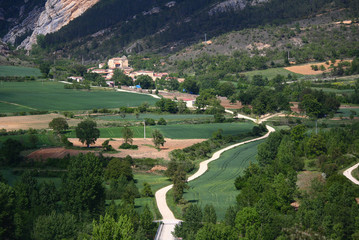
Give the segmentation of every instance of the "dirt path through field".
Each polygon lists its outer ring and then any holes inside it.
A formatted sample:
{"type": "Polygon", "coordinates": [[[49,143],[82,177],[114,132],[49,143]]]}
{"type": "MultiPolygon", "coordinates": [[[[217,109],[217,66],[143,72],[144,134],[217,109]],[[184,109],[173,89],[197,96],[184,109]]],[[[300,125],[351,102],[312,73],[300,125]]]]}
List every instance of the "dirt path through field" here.
{"type": "MultiPolygon", "coordinates": [[[[172,233],[174,230],[176,225],[182,221],[175,218],[173,213],[167,204],[166,197],[167,192],[172,189],[173,185],[169,185],[157,191],[155,195],[157,206],[162,216],[162,222],[157,235],[155,239],[158,240],[173,240],[175,239],[172,233]]],[[[268,130],[268,133],[261,137],[253,139],[232,145],[218,151],[214,153],[211,158],[200,163],[200,167],[196,173],[189,177],[187,181],[191,181],[199,177],[205,173],[208,169],[208,165],[209,163],[218,159],[222,153],[228,150],[239,146],[248,143],[256,141],[267,138],[271,132],[275,132],[275,129],[267,125],[266,126],[268,130]]],[[[241,114],[238,114],[237,118],[243,118],[248,119],[254,122],[257,122],[257,120],[241,114]]],[[[260,122],[267,121],[271,116],[264,119],[258,121],[260,122]]],[[[231,111],[227,110],[225,111],[229,113],[234,113],[231,111]]]]}

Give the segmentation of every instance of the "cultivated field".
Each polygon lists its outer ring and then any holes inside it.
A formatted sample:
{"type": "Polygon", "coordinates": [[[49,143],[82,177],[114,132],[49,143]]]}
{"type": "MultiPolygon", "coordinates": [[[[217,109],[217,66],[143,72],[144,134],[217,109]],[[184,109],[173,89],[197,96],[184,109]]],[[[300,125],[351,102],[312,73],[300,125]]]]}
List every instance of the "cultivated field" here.
{"type": "MultiPolygon", "coordinates": [[[[248,132],[252,130],[254,124],[250,122],[246,122],[242,123],[220,123],[198,124],[180,124],[168,125],[158,126],[160,125],[152,126],[146,126],[146,137],[151,138],[153,129],[158,129],[166,138],[177,139],[207,139],[213,136],[211,134],[219,129],[223,129],[223,135],[235,135],[248,132]]],[[[122,127],[110,127],[106,128],[100,128],[100,138],[122,138],[122,127]]],[[[144,126],[134,126],[129,128],[134,132],[134,138],[144,138],[144,126]]],[[[74,131],[66,135],[71,138],[77,137],[74,131]]]]}
{"type": "Polygon", "coordinates": [[[209,170],[201,177],[193,181],[189,182],[189,188],[184,195],[185,199],[193,203],[198,203],[202,208],[207,204],[212,204],[216,210],[218,220],[223,220],[227,208],[232,205],[235,205],[236,201],[236,197],[239,193],[234,186],[234,181],[236,177],[244,172],[251,162],[256,162],[257,146],[264,141],[263,140],[251,143],[250,143],[228,151],[224,152],[219,159],[209,164],[209,170]]]}
{"type": "Polygon", "coordinates": [[[245,122],[243,123],[223,123],[201,124],[194,124],[192,125],[188,124],[180,125],[176,125],[156,126],[156,128],[160,130],[164,135],[164,136],[168,138],[179,139],[191,139],[208,138],[212,137],[213,132],[217,131],[219,129],[223,129],[223,135],[236,135],[248,132],[252,130],[253,126],[256,126],[251,122],[245,122]]]}
{"type": "Polygon", "coordinates": [[[10,66],[0,66],[0,76],[20,76],[18,77],[32,76],[36,77],[41,76],[41,73],[39,69],[35,68],[26,67],[10,66]]]}
{"type": "MultiPolygon", "coordinates": [[[[64,89],[64,84],[56,82],[3,82],[0,86],[0,101],[17,104],[29,109],[28,111],[37,110],[57,110],[61,111],[70,110],[89,110],[95,108],[118,108],[122,106],[134,107],[139,105],[144,102],[148,102],[150,105],[154,104],[157,100],[152,97],[145,95],[122,92],[116,92],[111,90],[107,91],[103,90],[90,90],[92,91],[82,90],[64,89]]],[[[19,111],[18,106],[12,107],[12,105],[8,103],[7,110],[9,112],[15,112],[19,111]]]]}
{"type": "Polygon", "coordinates": [[[297,74],[283,68],[273,68],[264,70],[259,70],[247,72],[243,73],[250,78],[251,78],[255,75],[263,75],[263,76],[268,78],[269,80],[272,79],[278,75],[278,74],[281,75],[287,76],[289,74],[296,76],[299,78],[302,77],[302,74],[297,74]]]}
{"type": "Polygon", "coordinates": [[[127,114],[124,118],[118,115],[100,116],[99,116],[95,118],[99,120],[112,121],[144,121],[146,117],[147,118],[151,118],[157,121],[161,118],[163,118],[167,121],[174,121],[178,120],[179,121],[187,120],[206,119],[213,119],[213,115],[199,114],[157,114],[143,113],[145,114],[140,114],[138,118],[133,114],[127,114]]]}
{"type": "MultiPolygon", "coordinates": [[[[4,128],[8,131],[17,130],[21,129],[26,130],[30,128],[37,129],[45,129],[49,128],[49,124],[52,120],[52,119],[60,117],[64,117],[65,116],[59,114],[51,113],[52,114],[38,115],[14,116],[4,117],[0,117],[0,129],[4,128]]],[[[68,119],[67,121],[70,127],[71,126],[75,126],[82,120],[76,119],[68,119]]]]}
{"type": "MultiPolygon", "coordinates": [[[[304,75],[316,75],[321,74],[324,72],[330,72],[330,70],[329,68],[331,64],[330,60],[327,65],[327,63],[326,62],[312,63],[287,67],[285,69],[291,72],[304,75]],[[315,65],[320,69],[316,71],[314,71],[311,66],[314,65],[315,65]],[[325,70],[323,71],[320,70],[321,65],[325,67],[325,70]]],[[[336,60],[335,65],[337,66],[340,61],[341,60],[336,60]]],[[[351,62],[351,60],[344,60],[347,61],[351,62]]]]}

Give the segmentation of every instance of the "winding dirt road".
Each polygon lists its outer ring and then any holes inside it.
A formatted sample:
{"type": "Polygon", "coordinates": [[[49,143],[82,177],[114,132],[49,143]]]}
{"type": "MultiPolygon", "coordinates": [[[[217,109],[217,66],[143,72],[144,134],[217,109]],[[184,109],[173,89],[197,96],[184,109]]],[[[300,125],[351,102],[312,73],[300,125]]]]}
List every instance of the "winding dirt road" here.
{"type": "MultiPolygon", "coordinates": [[[[162,222],[163,224],[160,229],[158,234],[156,236],[155,240],[173,240],[175,239],[172,233],[174,230],[176,225],[180,223],[182,220],[176,219],[174,215],[168,206],[166,200],[166,195],[169,190],[173,187],[173,184],[160,189],[156,192],[155,196],[157,205],[160,212],[162,216],[162,222]]],[[[213,161],[218,159],[222,153],[228,150],[239,146],[245,144],[267,138],[271,132],[275,132],[275,129],[267,125],[266,126],[268,133],[261,137],[253,139],[232,145],[218,151],[214,153],[211,158],[200,163],[200,166],[197,172],[188,178],[188,181],[191,181],[199,177],[205,173],[208,169],[208,164],[213,161]]],[[[257,120],[244,115],[238,114],[237,118],[244,118],[252,121],[257,122],[257,120]]],[[[268,119],[269,117],[258,121],[260,123],[268,119]]],[[[227,109],[226,112],[233,114],[233,112],[227,109]]]]}
{"type": "Polygon", "coordinates": [[[357,164],[356,164],[343,172],[343,175],[346,177],[355,184],[358,185],[359,185],[359,181],[355,178],[352,175],[352,171],[357,168],[358,168],[359,164],[358,162],[357,164]]]}

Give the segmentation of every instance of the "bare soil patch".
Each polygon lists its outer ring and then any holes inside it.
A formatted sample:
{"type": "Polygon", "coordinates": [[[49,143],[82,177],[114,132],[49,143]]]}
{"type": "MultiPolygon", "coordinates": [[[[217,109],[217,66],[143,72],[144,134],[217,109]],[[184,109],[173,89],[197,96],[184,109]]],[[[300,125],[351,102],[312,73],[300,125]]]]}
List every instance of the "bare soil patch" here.
{"type": "MultiPolygon", "coordinates": [[[[110,141],[109,144],[113,146],[120,153],[105,153],[104,156],[125,157],[129,155],[134,158],[162,158],[169,161],[169,154],[172,150],[177,149],[182,149],[188,147],[192,145],[206,140],[207,139],[171,139],[165,138],[166,141],[163,147],[161,145],[160,151],[155,148],[151,138],[146,139],[133,139],[133,144],[138,146],[138,150],[126,149],[119,149],[119,147],[123,142],[123,138],[117,138],[110,141]]],[[[85,147],[77,138],[68,138],[74,145],[74,146],[85,147]]],[[[97,140],[95,144],[91,145],[91,147],[100,147],[107,138],[102,138],[97,140]]]]}
{"type": "Polygon", "coordinates": [[[58,148],[46,148],[37,150],[29,154],[27,157],[29,159],[40,161],[50,158],[63,158],[67,156],[67,155],[74,156],[75,156],[81,153],[87,153],[91,151],[81,150],[67,149],[60,147],[58,148]]]}
{"type": "Polygon", "coordinates": [[[307,191],[308,192],[310,190],[311,184],[314,179],[318,179],[319,181],[323,181],[323,176],[322,178],[321,173],[317,172],[307,171],[303,171],[298,174],[298,178],[297,183],[298,188],[303,191],[307,191]]]}
{"type": "MultiPolygon", "coordinates": [[[[302,65],[286,67],[285,69],[290,71],[296,73],[304,75],[316,75],[321,74],[324,72],[330,72],[329,68],[332,63],[329,60],[329,64],[326,64],[326,62],[316,63],[310,63],[302,65]],[[317,66],[319,70],[315,71],[314,71],[311,66],[314,65],[316,65],[317,66]],[[324,66],[326,70],[325,71],[321,71],[320,68],[322,65],[324,66]]],[[[342,60],[336,60],[335,64],[333,65],[337,66],[341,61],[342,60]]],[[[350,62],[353,60],[343,60],[346,61],[350,62]]]]}
{"type": "MultiPolygon", "coordinates": [[[[52,114],[38,115],[18,116],[0,117],[0,129],[5,129],[8,131],[23,129],[25,130],[30,128],[37,129],[45,129],[49,128],[49,124],[54,118],[63,117],[65,116],[59,114],[51,113],[52,114]]],[[[73,119],[67,119],[69,126],[75,126],[82,120],[73,119]]]]}

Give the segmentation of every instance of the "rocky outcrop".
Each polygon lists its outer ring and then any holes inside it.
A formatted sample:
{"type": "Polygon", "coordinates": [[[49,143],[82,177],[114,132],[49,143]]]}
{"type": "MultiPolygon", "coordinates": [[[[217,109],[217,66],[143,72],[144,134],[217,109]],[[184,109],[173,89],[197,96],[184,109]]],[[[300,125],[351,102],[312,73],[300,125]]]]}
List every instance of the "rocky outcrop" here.
{"type": "Polygon", "coordinates": [[[220,13],[235,10],[240,10],[244,9],[247,5],[251,5],[253,6],[264,2],[268,2],[270,0],[226,0],[216,5],[212,8],[211,9],[210,8],[209,15],[213,15],[217,13],[220,13]]]}
{"type": "Polygon", "coordinates": [[[31,49],[32,45],[36,43],[37,35],[41,34],[45,35],[57,31],[74,19],[78,17],[82,14],[88,9],[98,2],[100,0],[47,0],[44,8],[40,9],[34,9],[24,21],[20,24],[14,27],[3,39],[6,42],[15,43],[16,38],[25,36],[30,35],[20,44],[19,48],[31,49]]]}

